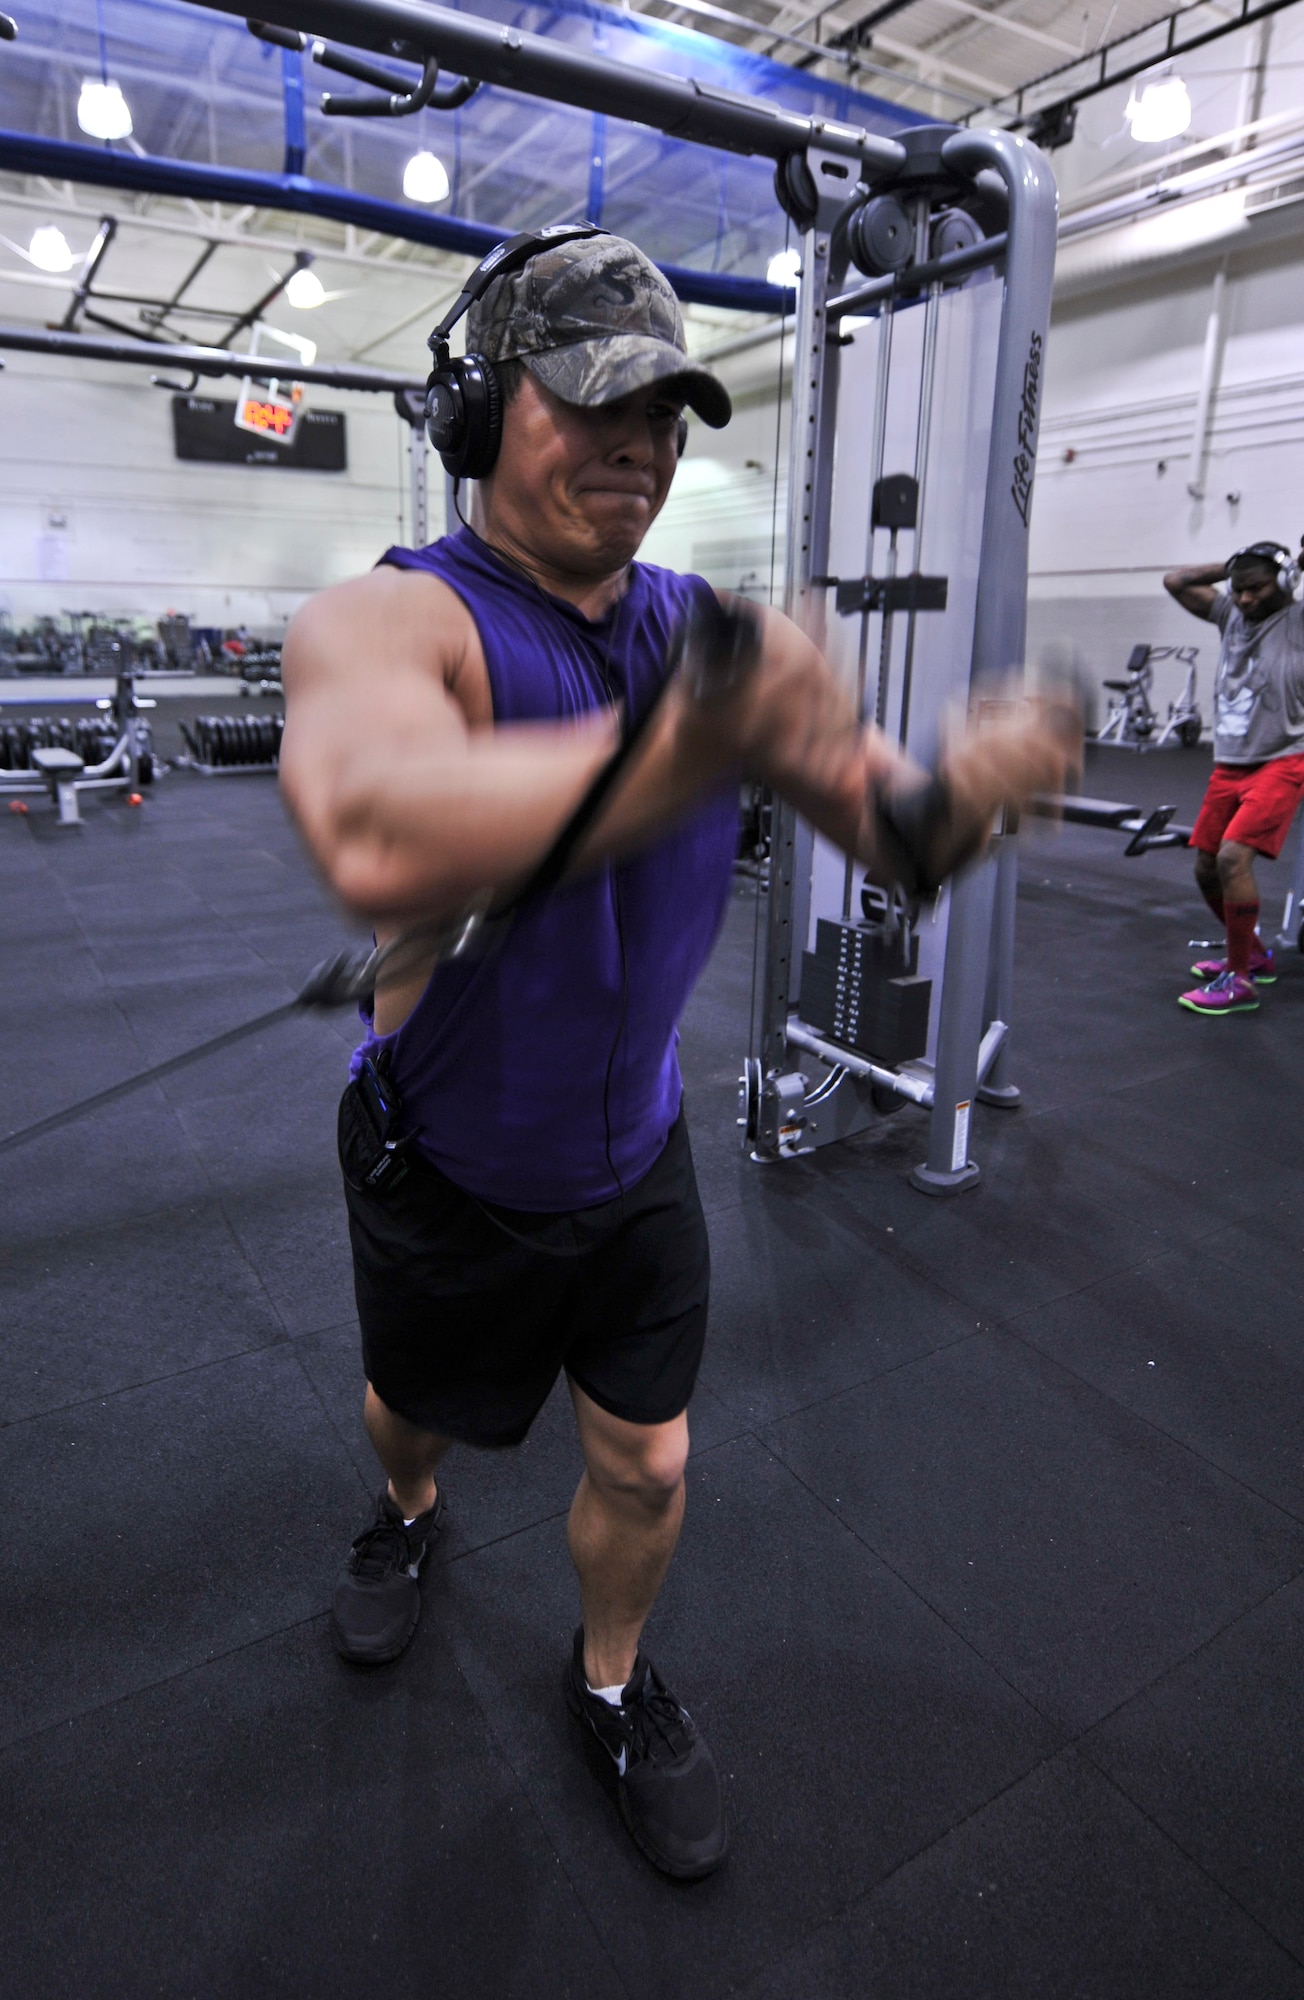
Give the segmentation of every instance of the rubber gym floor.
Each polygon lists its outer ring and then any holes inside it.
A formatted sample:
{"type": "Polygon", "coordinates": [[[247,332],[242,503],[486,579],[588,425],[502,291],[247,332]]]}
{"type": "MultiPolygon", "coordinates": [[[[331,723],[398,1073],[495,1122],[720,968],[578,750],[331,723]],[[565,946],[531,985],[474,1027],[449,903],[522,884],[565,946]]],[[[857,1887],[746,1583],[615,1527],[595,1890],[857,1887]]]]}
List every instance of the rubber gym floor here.
{"type": "MultiPolygon", "coordinates": [[[[761,1169],[738,1152],[734,1081],[745,1046],[755,892],[743,882],[682,1034],[690,1116],[716,1260],[713,1323],[698,1397],[685,1536],[647,1646],[708,1733],[728,1783],[734,1852],[725,1872],[693,1888],[663,1882],[638,1858],[571,1736],[559,1689],[577,1607],[562,1532],[577,1466],[562,1395],[517,1453],[446,1461],[450,1530],[426,1579],[423,1622],[406,1659],[369,1675],[340,1666],[325,1617],[338,1564],[380,1481],[360,1424],[361,1377],[332,1135],[351,1021],[300,1018],[0,1161],[7,1266],[0,1382],[5,1535],[0,1556],[0,1988],[7,1996],[542,2000],[821,2000],[1303,1995],[1304,1326],[1300,1322],[1304,961],[1292,953],[1257,1015],[1202,1021],[1175,1005],[1204,916],[1180,852],[1124,861],[1119,837],[1072,829],[1029,837],[1020,905],[1017,1064],[1023,1107],[976,1115],[977,1190],[938,1203],[907,1186],[923,1127],[913,1108],[807,1160],[761,1169]]],[[[139,809],[92,801],[82,831],[57,828],[49,808],[1,818],[7,1130],[283,1001],[343,930],[264,780],[172,775],[139,809]]],[[[1085,789],[1192,810],[1207,757],[1094,757],[1085,789]]],[[[1273,920],[1287,879],[1282,864],[1262,871],[1273,920]]]]}

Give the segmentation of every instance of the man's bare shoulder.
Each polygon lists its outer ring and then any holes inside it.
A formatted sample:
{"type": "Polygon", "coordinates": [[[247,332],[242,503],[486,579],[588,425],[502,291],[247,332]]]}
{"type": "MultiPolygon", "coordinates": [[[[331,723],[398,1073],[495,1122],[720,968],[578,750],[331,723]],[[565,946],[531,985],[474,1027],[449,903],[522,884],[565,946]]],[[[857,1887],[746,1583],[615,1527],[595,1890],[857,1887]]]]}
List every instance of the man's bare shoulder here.
{"type": "Polygon", "coordinates": [[[427,571],[408,571],[384,564],[363,576],[327,588],[310,599],[293,618],[286,634],[283,662],[287,698],[356,681],[375,689],[378,677],[414,675],[437,680],[452,693],[473,721],[478,721],[488,685],[477,628],[463,600],[443,580],[427,571]]]}

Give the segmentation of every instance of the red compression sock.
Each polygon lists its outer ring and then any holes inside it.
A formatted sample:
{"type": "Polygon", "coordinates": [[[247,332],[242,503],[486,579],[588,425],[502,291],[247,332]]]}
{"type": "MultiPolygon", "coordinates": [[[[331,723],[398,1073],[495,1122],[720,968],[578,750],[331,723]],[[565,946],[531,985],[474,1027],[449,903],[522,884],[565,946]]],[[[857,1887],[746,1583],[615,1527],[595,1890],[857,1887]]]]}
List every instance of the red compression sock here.
{"type": "Polygon", "coordinates": [[[1256,926],[1260,912],[1260,903],[1256,902],[1226,903],[1225,908],[1225,921],[1227,937],[1227,956],[1229,970],[1243,977],[1249,977],[1251,955],[1257,943],[1256,926]]]}

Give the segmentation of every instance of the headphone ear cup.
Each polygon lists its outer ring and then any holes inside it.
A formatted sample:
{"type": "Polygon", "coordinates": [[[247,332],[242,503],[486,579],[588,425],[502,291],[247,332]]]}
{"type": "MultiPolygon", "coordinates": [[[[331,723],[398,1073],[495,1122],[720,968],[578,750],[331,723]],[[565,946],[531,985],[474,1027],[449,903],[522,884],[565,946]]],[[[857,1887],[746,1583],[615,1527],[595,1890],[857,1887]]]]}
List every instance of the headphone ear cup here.
{"type": "Polygon", "coordinates": [[[436,366],[427,380],[426,431],[448,474],[454,478],[480,479],[488,475],[496,462],[501,442],[502,406],[501,389],[494,366],[479,355],[469,354],[436,366]]]}
{"type": "Polygon", "coordinates": [[[462,360],[462,380],[466,414],[466,428],[461,462],[456,471],[461,477],[476,480],[486,477],[493,469],[499,454],[502,432],[502,391],[494,364],[481,356],[468,353],[462,360]]]}
{"type": "Polygon", "coordinates": [[[447,471],[456,476],[456,465],[464,448],[466,429],[466,411],[458,363],[449,362],[433,369],[427,380],[425,415],[427,436],[431,445],[439,454],[447,471]]]}
{"type": "Polygon", "coordinates": [[[1301,567],[1299,559],[1291,559],[1278,570],[1277,579],[1279,588],[1287,594],[1293,596],[1301,580],[1301,567]]]}

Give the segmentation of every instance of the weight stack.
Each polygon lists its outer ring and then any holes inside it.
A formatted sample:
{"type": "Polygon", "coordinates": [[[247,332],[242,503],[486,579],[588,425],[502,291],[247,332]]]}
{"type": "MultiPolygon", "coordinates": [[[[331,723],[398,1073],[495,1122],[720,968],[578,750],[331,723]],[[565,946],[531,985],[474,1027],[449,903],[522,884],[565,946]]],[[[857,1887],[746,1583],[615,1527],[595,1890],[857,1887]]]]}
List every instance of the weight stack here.
{"type": "Polygon", "coordinates": [[[932,981],[917,976],[918,940],[913,937],[908,958],[901,948],[900,932],[890,941],[879,926],[821,919],[817,923],[816,950],[803,952],[799,1008],[802,1020],[829,1037],[891,1068],[926,1053],[932,981]]]}

